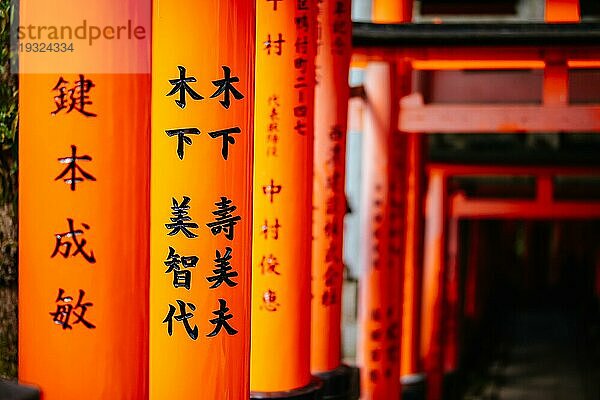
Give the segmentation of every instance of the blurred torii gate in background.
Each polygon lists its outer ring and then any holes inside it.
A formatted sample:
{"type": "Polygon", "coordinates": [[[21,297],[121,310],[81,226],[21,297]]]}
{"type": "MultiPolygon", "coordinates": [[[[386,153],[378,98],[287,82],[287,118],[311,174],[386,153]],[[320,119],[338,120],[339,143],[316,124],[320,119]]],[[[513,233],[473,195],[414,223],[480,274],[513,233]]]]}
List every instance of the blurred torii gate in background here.
{"type": "MultiPolygon", "coordinates": [[[[580,23],[579,2],[572,0],[546,0],[546,22],[562,23],[490,24],[397,24],[407,20],[392,20],[393,11],[374,6],[373,21],[388,24],[355,23],[353,67],[366,67],[365,89],[370,86],[369,63],[381,62],[407,66],[415,70],[493,70],[544,69],[542,104],[425,104],[418,92],[399,98],[397,135],[420,137],[426,134],[455,133],[543,133],[559,131],[565,133],[600,132],[600,104],[568,104],[568,73],[570,69],[600,69],[600,24],[580,23]]],[[[446,170],[432,167],[429,171],[429,186],[426,204],[425,238],[423,267],[421,272],[419,257],[414,257],[412,265],[405,260],[403,271],[405,275],[401,358],[403,362],[402,374],[424,371],[427,376],[427,399],[441,400],[444,374],[457,369],[457,351],[452,348],[456,333],[441,334],[450,325],[441,318],[447,302],[456,297],[456,277],[446,275],[446,254],[456,255],[458,217],[477,217],[478,209],[491,215],[501,214],[508,218],[524,216],[576,218],[598,216],[598,203],[558,202],[550,195],[552,188],[548,175],[538,175],[538,196],[535,201],[474,200],[457,193],[448,199],[446,170]],[[418,281],[411,283],[414,290],[410,298],[405,297],[410,270],[417,276],[422,272],[422,286],[418,281]],[[422,303],[420,311],[406,305],[422,303]],[[447,249],[448,235],[453,248],[447,249]],[[413,341],[403,340],[414,336],[418,337],[413,341]]],[[[362,108],[371,109],[377,100],[377,92],[365,90],[365,98],[354,97],[350,102],[349,130],[358,131],[381,122],[369,117],[372,111],[363,114],[362,108]]],[[[413,162],[422,158],[416,148],[409,152],[413,160],[405,169],[412,172],[414,186],[408,185],[406,202],[420,208],[420,201],[414,201],[422,166],[413,162]]],[[[413,219],[408,218],[404,243],[406,247],[411,233],[418,232],[418,208],[413,219]]],[[[505,172],[535,174],[539,169],[524,167],[519,170],[505,172]]],[[[396,82],[400,77],[397,69],[391,68],[388,82],[396,82]]],[[[412,1],[405,0],[399,5],[397,9],[409,10],[412,1]]],[[[390,163],[401,161],[391,157],[390,163]]],[[[370,339],[365,334],[361,341],[370,339]]]]}

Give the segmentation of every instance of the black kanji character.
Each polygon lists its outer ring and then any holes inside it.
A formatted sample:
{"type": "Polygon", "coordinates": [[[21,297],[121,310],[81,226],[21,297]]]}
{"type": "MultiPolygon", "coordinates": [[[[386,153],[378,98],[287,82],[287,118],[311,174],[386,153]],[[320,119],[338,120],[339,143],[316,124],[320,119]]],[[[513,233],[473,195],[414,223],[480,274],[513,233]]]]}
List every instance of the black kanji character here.
{"type": "Polygon", "coordinates": [[[190,95],[193,100],[201,100],[205,98],[196,92],[189,86],[188,82],[196,82],[196,78],[192,76],[190,77],[186,77],[186,68],[182,66],[178,66],[179,74],[179,79],[169,79],[170,84],[174,86],[171,90],[166,96],[170,96],[178,92],[179,92],[179,100],[175,100],[175,103],[182,109],[186,107],[186,93],[190,95]]]}
{"type": "Polygon", "coordinates": [[[185,144],[190,145],[192,144],[192,139],[185,135],[199,135],[201,131],[197,128],[181,128],[177,129],[165,130],[168,137],[177,136],[178,140],[177,146],[177,150],[176,152],[180,160],[183,160],[184,156],[184,148],[185,144]]]}
{"type": "Polygon", "coordinates": [[[331,263],[338,262],[340,259],[341,254],[339,254],[337,246],[336,246],[332,244],[328,248],[325,257],[325,262],[327,263],[331,263]]]}
{"type": "Polygon", "coordinates": [[[296,17],[295,20],[296,30],[298,31],[302,30],[300,31],[308,32],[309,28],[309,20],[307,15],[301,15],[303,16],[296,17]]]}
{"type": "Polygon", "coordinates": [[[306,117],[308,113],[308,107],[305,105],[299,105],[295,107],[294,106],[293,112],[295,117],[301,118],[302,117],[306,117]]]}
{"type": "Polygon", "coordinates": [[[67,108],[67,89],[66,85],[68,82],[61,76],[56,84],[52,90],[55,91],[59,91],[58,95],[54,97],[54,101],[57,108],[51,112],[51,115],[55,115],[63,109],[67,108]]]}
{"type": "Polygon", "coordinates": [[[343,138],[343,134],[342,130],[340,126],[336,124],[332,126],[329,132],[329,139],[335,142],[339,141],[343,138]]]}
{"type": "Polygon", "coordinates": [[[169,245],[169,253],[164,263],[168,268],[165,272],[166,274],[173,272],[173,286],[176,288],[183,287],[189,290],[191,286],[191,272],[186,268],[195,268],[199,260],[197,256],[181,256],[174,251],[176,250],[169,245]],[[181,270],[181,266],[186,269],[181,270]]]}
{"type": "MultiPolygon", "coordinates": [[[[84,248],[87,242],[85,239],[78,240],[77,236],[84,234],[83,230],[74,230],[73,219],[67,217],[67,221],[70,229],[66,232],[55,234],[56,241],[54,250],[50,258],[54,258],[57,254],[61,254],[64,258],[68,258],[70,254],[73,258],[78,254],[81,254],[85,260],[92,264],[96,262],[93,251],[91,251],[89,255],[84,248]],[[71,249],[74,244],[75,246],[75,251],[71,254],[71,249]],[[62,247],[64,251],[60,251],[62,247]]],[[[82,222],[82,226],[87,230],[89,230],[90,226],[82,222]]]]}
{"type": "Polygon", "coordinates": [[[308,0],[297,0],[296,7],[297,10],[300,10],[307,11],[309,6],[308,5],[308,0]]]}
{"type": "Polygon", "coordinates": [[[175,300],[179,306],[179,315],[175,315],[176,307],[170,304],[169,305],[169,310],[167,315],[161,323],[167,323],[167,331],[170,337],[172,336],[173,328],[173,318],[178,322],[182,322],[188,335],[192,340],[196,340],[198,337],[198,328],[196,325],[192,329],[188,320],[194,316],[194,314],[190,312],[186,312],[186,307],[190,306],[189,307],[192,311],[196,311],[196,306],[191,303],[186,303],[181,300],[175,300]]]}
{"type": "Polygon", "coordinates": [[[303,136],[307,134],[306,133],[307,125],[305,121],[300,119],[297,119],[296,126],[295,124],[294,129],[298,134],[303,136]]]}
{"type": "Polygon", "coordinates": [[[262,186],[263,191],[263,195],[264,194],[269,196],[270,203],[273,203],[274,197],[274,195],[278,194],[281,192],[282,186],[280,185],[275,185],[273,180],[272,178],[270,184],[266,185],[267,186],[262,186]]]}
{"type": "Polygon", "coordinates": [[[323,306],[329,306],[337,304],[337,297],[338,297],[335,289],[333,288],[329,288],[324,291],[322,295],[321,302],[323,306]]]}
{"type": "Polygon", "coordinates": [[[334,286],[337,281],[339,276],[340,276],[339,272],[333,267],[329,266],[323,276],[325,279],[325,286],[329,287],[334,286]]]}
{"type": "Polygon", "coordinates": [[[345,20],[337,20],[339,21],[334,21],[333,26],[333,33],[336,34],[345,34],[347,31],[347,25],[345,20]]]}
{"type": "Polygon", "coordinates": [[[273,107],[271,111],[270,118],[271,122],[276,124],[279,121],[277,109],[278,109],[277,107],[273,107]]]}
{"type": "Polygon", "coordinates": [[[169,236],[173,236],[181,231],[187,238],[194,238],[198,235],[189,230],[189,228],[198,228],[198,224],[191,222],[191,218],[188,214],[190,208],[189,203],[191,199],[184,195],[182,202],[178,203],[176,199],[172,197],[172,206],[171,206],[173,217],[170,217],[171,223],[164,224],[166,228],[171,230],[168,234],[169,236]]]}
{"type": "Polygon", "coordinates": [[[264,50],[268,51],[267,52],[267,55],[271,55],[271,50],[274,46],[275,50],[275,53],[273,54],[281,56],[282,54],[282,44],[286,42],[282,37],[281,33],[278,34],[278,39],[276,40],[272,40],[271,38],[271,34],[268,34],[267,40],[263,43],[264,45],[264,50]]]}
{"type": "Polygon", "coordinates": [[[298,36],[298,37],[295,43],[296,53],[305,55],[308,54],[308,44],[309,46],[308,36],[304,35],[305,36],[298,36]]]}
{"type": "Polygon", "coordinates": [[[400,335],[399,328],[399,324],[396,322],[392,322],[388,327],[386,330],[386,335],[388,340],[392,341],[392,342],[398,339],[399,339],[400,335]]]}
{"type": "Polygon", "coordinates": [[[264,224],[260,227],[261,231],[261,232],[264,236],[265,239],[268,239],[269,235],[269,229],[271,230],[273,239],[277,240],[279,236],[279,229],[281,226],[278,221],[278,217],[277,219],[276,217],[275,222],[273,225],[269,226],[268,221],[266,218],[264,224]]]}
{"type": "Polygon", "coordinates": [[[59,288],[57,297],[55,301],[57,305],[56,311],[49,313],[53,318],[53,322],[62,326],[63,329],[72,329],[72,326],[69,322],[72,313],[77,318],[72,324],[82,323],[87,329],[94,329],[96,326],[84,318],[88,308],[94,305],[90,302],[83,303],[82,300],[85,294],[83,290],[79,289],[79,296],[75,305],[72,304],[73,298],[70,296],[64,296],[64,289],[59,288]]]}
{"type": "Polygon", "coordinates": [[[87,117],[96,117],[96,114],[86,111],[85,108],[86,105],[91,105],[92,101],[89,100],[89,96],[86,94],[96,85],[89,79],[85,79],[84,75],[80,74],[79,79],[76,83],[75,87],[69,90],[70,98],[70,104],[67,113],[71,112],[74,109],[78,111],[87,117]]]}
{"type": "Polygon", "coordinates": [[[244,99],[244,95],[237,90],[232,84],[240,81],[238,77],[230,77],[231,72],[230,68],[226,66],[222,66],[224,73],[224,78],[218,80],[212,81],[213,85],[217,87],[217,90],[209,97],[214,98],[222,94],[224,95],[224,99],[219,101],[223,106],[224,108],[228,109],[230,106],[230,92],[236,100],[244,99]]]}
{"type": "Polygon", "coordinates": [[[238,127],[233,127],[225,129],[211,132],[209,132],[210,137],[213,138],[222,137],[222,143],[221,154],[226,161],[228,158],[229,144],[235,144],[235,139],[229,135],[235,134],[239,134],[242,130],[238,127]]]}
{"type": "Polygon", "coordinates": [[[226,247],[223,255],[216,249],[215,268],[213,271],[214,275],[206,278],[208,282],[214,283],[209,287],[212,289],[219,287],[223,283],[227,284],[227,286],[232,287],[236,286],[238,284],[230,279],[238,276],[238,272],[234,271],[230,271],[234,268],[230,264],[232,250],[230,247],[226,247]]]}
{"type": "Polygon", "coordinates": [[[279,138],[277,134],[275,133],[273,134],[268,134],[267,137],[268,146],[267,149],[267,156],[277,156],[277,143],[279,138]]]}
{"type": "Polygon", "coordinates": [[[262,258],[260,264],[261,268],[261,272],[264,276],[265,273],[272,273],[276,275],[280,275],[280,272],[276,269],[279,265],[278,259],[272,253],[267,256],[262,256],[262,258]]]}
{"type": "Polygon", "coordinates": [[[277,94],[274,94],[268,98],[268,104],[274,107],[280,107],[279,98],[277,94]]]}
{"type": "Polygon", "coordinates": [[[212,332],[206,335],[208,337],[215,337],[219,332],[223,327],[229,335],[234,335],[238,333],[238,331],[232,327],[227,321],[232,318],[233,318],[233,314],[227,314],[230,310],[227,306],[226,300],[222,299],[219,299],[219,309],[211,312],[218,317],[210,320],[211,324],[216,325],[212,332]]]}
{"type": "Polygon", "coordinates": [[[267,130],[270,132],[277,132],[279,126],[277,121],[272,121],[274,122],[269,123],[267,130]]]}
{"type": "Polygon", "coordinates": [[[262,300],[263,304],[261,307],[270,312],[278,311],[277,310],[280,305],[277,301],[277,297],[276,292],[270,289],[269,289],[263,293],[262,300]]]}
{"type": "Polygon", "coordinates": [[[266,0],[269,2],[273,2],[273,11],[277,11],[278,3],[279,2],[284,0],[266,0]]]}
{"type": "Polygon", "coordinates": [[[226,239],[233,240],[234,236],[234,227],[241,218],[240,216],[234,216],[230,214],[238,208],[230,203],[233,202],[226,197],[221,196],[220,201],[213,203],[217,206],[217,210],[211,213],[216,216],[215,221],[206,224],[206,226],[210,228],[213,235],[216,235],[224,231],[226,239]]]}
{"type": "Polygon", "coordinates": [[[370,370],[369,373],[369,377],[370,381],[374,383],[378,381],[379,373],[379,371],[377,370],[370,370]]]}
{"type": "Polygon", "coordinates": [[[55,181],[65,177],[68,173],[70,176],[64,179],[63,179],[65,183],[69,184],[72,191],[75,191],[77,182],[81,182],[86,179],[92,181],[96,181],[95,177],[90,174],[81,168],[77,163],[78,160],[85,161],[90,161],[93,159],[87,155],[81,156],[77,156],[77,147],[71,144],[71,149],[72,153],[70,157],[58,158],[58,161],[63,164],[69,164],[55,179],[55,181]],[[82,177],[77,177],[77,171],[80,172],[82,177]]]}

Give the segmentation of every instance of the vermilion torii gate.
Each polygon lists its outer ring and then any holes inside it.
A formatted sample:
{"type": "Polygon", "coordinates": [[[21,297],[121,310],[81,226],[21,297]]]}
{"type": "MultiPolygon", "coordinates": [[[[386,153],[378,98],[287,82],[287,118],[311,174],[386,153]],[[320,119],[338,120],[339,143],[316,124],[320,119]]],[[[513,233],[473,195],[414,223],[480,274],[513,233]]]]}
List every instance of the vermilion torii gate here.
{"type": "MultiPolygon", "coordinates": [[[[369,116],[377,106],[379,96],[389,97],[389,87],[373,91],[370,71],[373,63],[407,64],[414,70],[498,70],[539,69],[544,71],[541,104],[426,104],[418,92],[398,99],[398,135],[418,135],[448,133],[545,133],[549,132],[576,133],[591,133],[600,131],[600,104],[570,104],[568,89],[569,69],[600,69],[600,37],[597,24],[579,23],[578,1],[554,1],[548,0],[545,20],[562,24],[471,24],[449,25],[355,24],[353,66],[365,68],[365,99],[354,98],[350,103],[350,130],[367,132],[374,120],[369,116]]],[[[475,200],[456,194],[449,198],[446,174],[433,167],[429,171],[429,184],[425,208],[424,258],[422,272],[418,258],[411,261],[406,256],[403,272],[405,276],[401,358],[402,374],[426,372],[429,400],[441,399],[443,375],[456,369],[457,352],[453,344],[457,335],[447,330],[456,328],[450,319],[442,320],[442,311],[457,298],[455,276],[443,268],[449,255],[448,265],[453,265],[452,256],[456,255],[458,218],[477,217],[477,209],[492,216],[501,211],[508,218],[530,214],[539,217],[587,218],[598,214],[598,203],[568,203],[555,201],[551,195],[551,182],[547,175],[538,175],[538,196],[535,201],[475,200]],[[412,285],[416,290],[407,296],[408,278],[411,271],[422,274],[422,286],[417,281],[412,285]],[[413,335],[417,340],[404,340],[413,335]],[[447,250],[448,240],[452,246],[447,250]]],[[[406,186],[405,197],[406,206],[421,209],[419,179],[412,179],[413,184],[406,186]]],[[[424,168],[419,147],[410,149],[406,171],[416,171],[415,178],[424,168]]],[[[416,212],[407,227],[404,240],[406,248],[420,241],[410,243],[413,230],[419,232],[419,212],[416,212]]],[[[537,169],[524,167],[507,173],[537,173],[537,169]]],[[[395,82],[399,77],[397,70],[392,68],[387,82],[395,82]]],[[[363,370],[363,388],[371,384],[363,370]]],[[[360,347],[372,339],[367,335],[362,336],[360,347]]],[[[362,303],[372,301],[363,296],[362,303]]],[[[387,154],[385,146],[378,150],[387,154]]]]}
{"type": "Polygon", "coordinates": [[[426,207],[425,258],[424,262],[423,301],[424,300],[421,349],[422,355],[427,359],[427,376],[437,376],[439,380],[445,374],[456,372],[459,367],[460,342],[459,333],[461,316],[458,308],[459,291],[458,254],[459,220],[498,219],[595,219],[600,218],[600,201],[557,199],[554,193],[553,177],[564,176],[592,177],[600,175],[600,168],[462,165],[450,164],[430,164],[427,169],[430,184],[427,196],[426,207]],[[467,196],[463,191],[452,192],[448,184],[451,178],[468,176],[486,177],[503,176],[521,176],[534,177],[536,181],[536,194],[534,199],[480,198],[467,196]]]}

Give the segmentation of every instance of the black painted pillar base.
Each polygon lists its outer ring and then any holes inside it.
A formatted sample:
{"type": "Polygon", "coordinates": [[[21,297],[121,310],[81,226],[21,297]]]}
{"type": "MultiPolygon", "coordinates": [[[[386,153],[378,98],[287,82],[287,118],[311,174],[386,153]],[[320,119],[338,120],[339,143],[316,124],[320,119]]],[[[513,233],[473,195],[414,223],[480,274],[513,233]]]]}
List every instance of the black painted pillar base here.
{"type": "Polygon", "coordinates": [[[360,389],[359,368],[342,365],[341,366],[331,371],[314,374],[323,381],[322,400],[358,400],[360,396],[360,389]]]}
{"type": "Polygon", "coordinates": [[[412,374],[400,377],[402,389],[402,400],[425,400],[426,396],[426,379],[425,374],[412,374]]]}
{"type": "Polygon", "coordinates": [[[450,372],[445,372],[443,380],[443,400],[455,400],[459,399],[460,391],[460,380],[458,371],[454,371],[450,372]]]}
{"type": "Polygon", "coordinates": [[[39,390],[33,387],[29,386],[20,385],[16,383],[7,381],[0,380],[0,399],[21,400],[40,400],[40,394],[39,390]]]}
{"type": "Polygon", "coordinates": [[[313,377],[312,381],[306,386],[301,388],[288,391],[272,392],[250,392],[250,400],[271,399],[300,400],[322,400],[322,389],[323,383],[319,378],[313,377]]]}

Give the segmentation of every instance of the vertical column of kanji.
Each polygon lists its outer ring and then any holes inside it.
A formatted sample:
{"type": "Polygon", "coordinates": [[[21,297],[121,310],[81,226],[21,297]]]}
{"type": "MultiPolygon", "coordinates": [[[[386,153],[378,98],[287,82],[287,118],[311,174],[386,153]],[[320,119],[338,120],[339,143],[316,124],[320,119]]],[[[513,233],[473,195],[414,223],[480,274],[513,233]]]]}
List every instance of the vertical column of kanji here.
{"type": "Polygon", "coordinates": [[[361,230],[364,235],[361,250],[361,283],[359,297],[359,335],[358,354],[361,371],[361,394],[364,399],[385,399],[400,398],[400,387],[397,373],[399,364],[397,354],[399,339],[398,333],[399,300],[397,282],[394,276],[398,271],[397,266],[391,265],[389,256],[390,232],[390,194],[389,185],[391,160],[390,155],[391,136],[395,130],[397,115],[394,105],[396,96],[395,65],[384,62],[374,62],[368,64],[365,70],[365,90],[367,101],[364,119],[364,131],[362,147],[362,157],[363,163],[361,197],[361,230]]]}
{"type": "Polygon", "coordinates": [[[314,103],[317,1],[313,0],[258,0],[257,5],[257,69],[256,112],[254,222],[251,383],[252,398],[301,396],[295,389],[304,388],[306,399],[316,396],[314,389],[305,389],[311,384],[310,365],[310,284],[314,103]]]}
{"type": "Polygon", "coordinates": [[[317,80],[315,99],[314,181],[313,188],[312,299],[311,370],[324,381],[324,395],[347,396],[343,398],[355,398],[359,393],[350,393],[355,370],[341,364],[341,310],[343,271],[342,248],[343,223],[346,210],[345,187],[345,154],[349,92],[348,77],[351,49],[351,5],[349,0],[324,0],[319,5],[319,31],[316,62],[317,80]]]}
{"type": "Polygon", "coordinates": [[[255,10],[253,2],[217,0],[171,2],[155,0],[153,25],[151,203],[150,298],[150,398],[160,400],[168,398],[247,399],[249,395],[250,289],[251,276],[254,57],[255,35],[255,10]]]}
{"type": "Polygon", "coordinates": [[[69,8],[49,2],[31,0],[21,2],[21,25],[36,27],[62,23],[64,30],[73,29],[91,16],[98,25],[134,27],[136,34],[119,42],[99,38],[95,41],[64,38],[44,46],[52,49],[43,53],[23,52],[20,58],[19,207],[19,379],[40,386],[44,400],[113,399],[146,399],[148,364],[147,300],[148,292],[148,187],[150,92],[149,60],[147,54],[150,44],[150,2],[136,1],[87,1],[85,10],[80,7],[69,8]]]}
{"type": "MultiPolygon", "coordinates": [[[[400,125],[401,134],[393,137],[391,147],[394,153],[393,164],[396,169],[393,175],[391,204],[393,208],[392,216],[401,215],[392,224],[392,246],[395,250],[392,254],[392,263],[400,263],[402,269],[400,275],[401,289],[399,294],[402,298],[400,332],[400,378],[404,395],[419,398],[423,398],[425,381],[418,364],[418,354],[420,299],[420,279],[422,243],[422,205],[423,147],[423,135],[413,132],[403,132],[400,125]]],[[[413,0],[373,0],[372,9],[372,21],[376,23],[412,23],[413,0]]],[[[411,63],[400,63],[399,73],[400,97],[411,93],[411,63]]]]}
{"type": "Polygon", "coordinates": [[[394,310],[392,323],[394,328],[390,333],[390,346],[388,350],[388,357],[393,358],[394,366],[392,372],[397,378],[398,385],[402,376],[400,372],[401,334],[403,330],[402,322],[404,313],[403,295],[406,243],[406,234],[408,227],[406,221],[408,172],[410,167],[409,146],[409,137],[407,133],[401,132],[397,129],[398,113],[397,108],[401,97],[410,94],[412,81],[412,69],[410,64],[405,62],[397,62],[396,67],[396,95],[392,101],[395,118],[392,122],[393,129],[390,141],[390,176],[389,180],[390,200],[389,265],[391,272],[389,278],[392,282],[394,295],[390,300],[394,310]]]}

